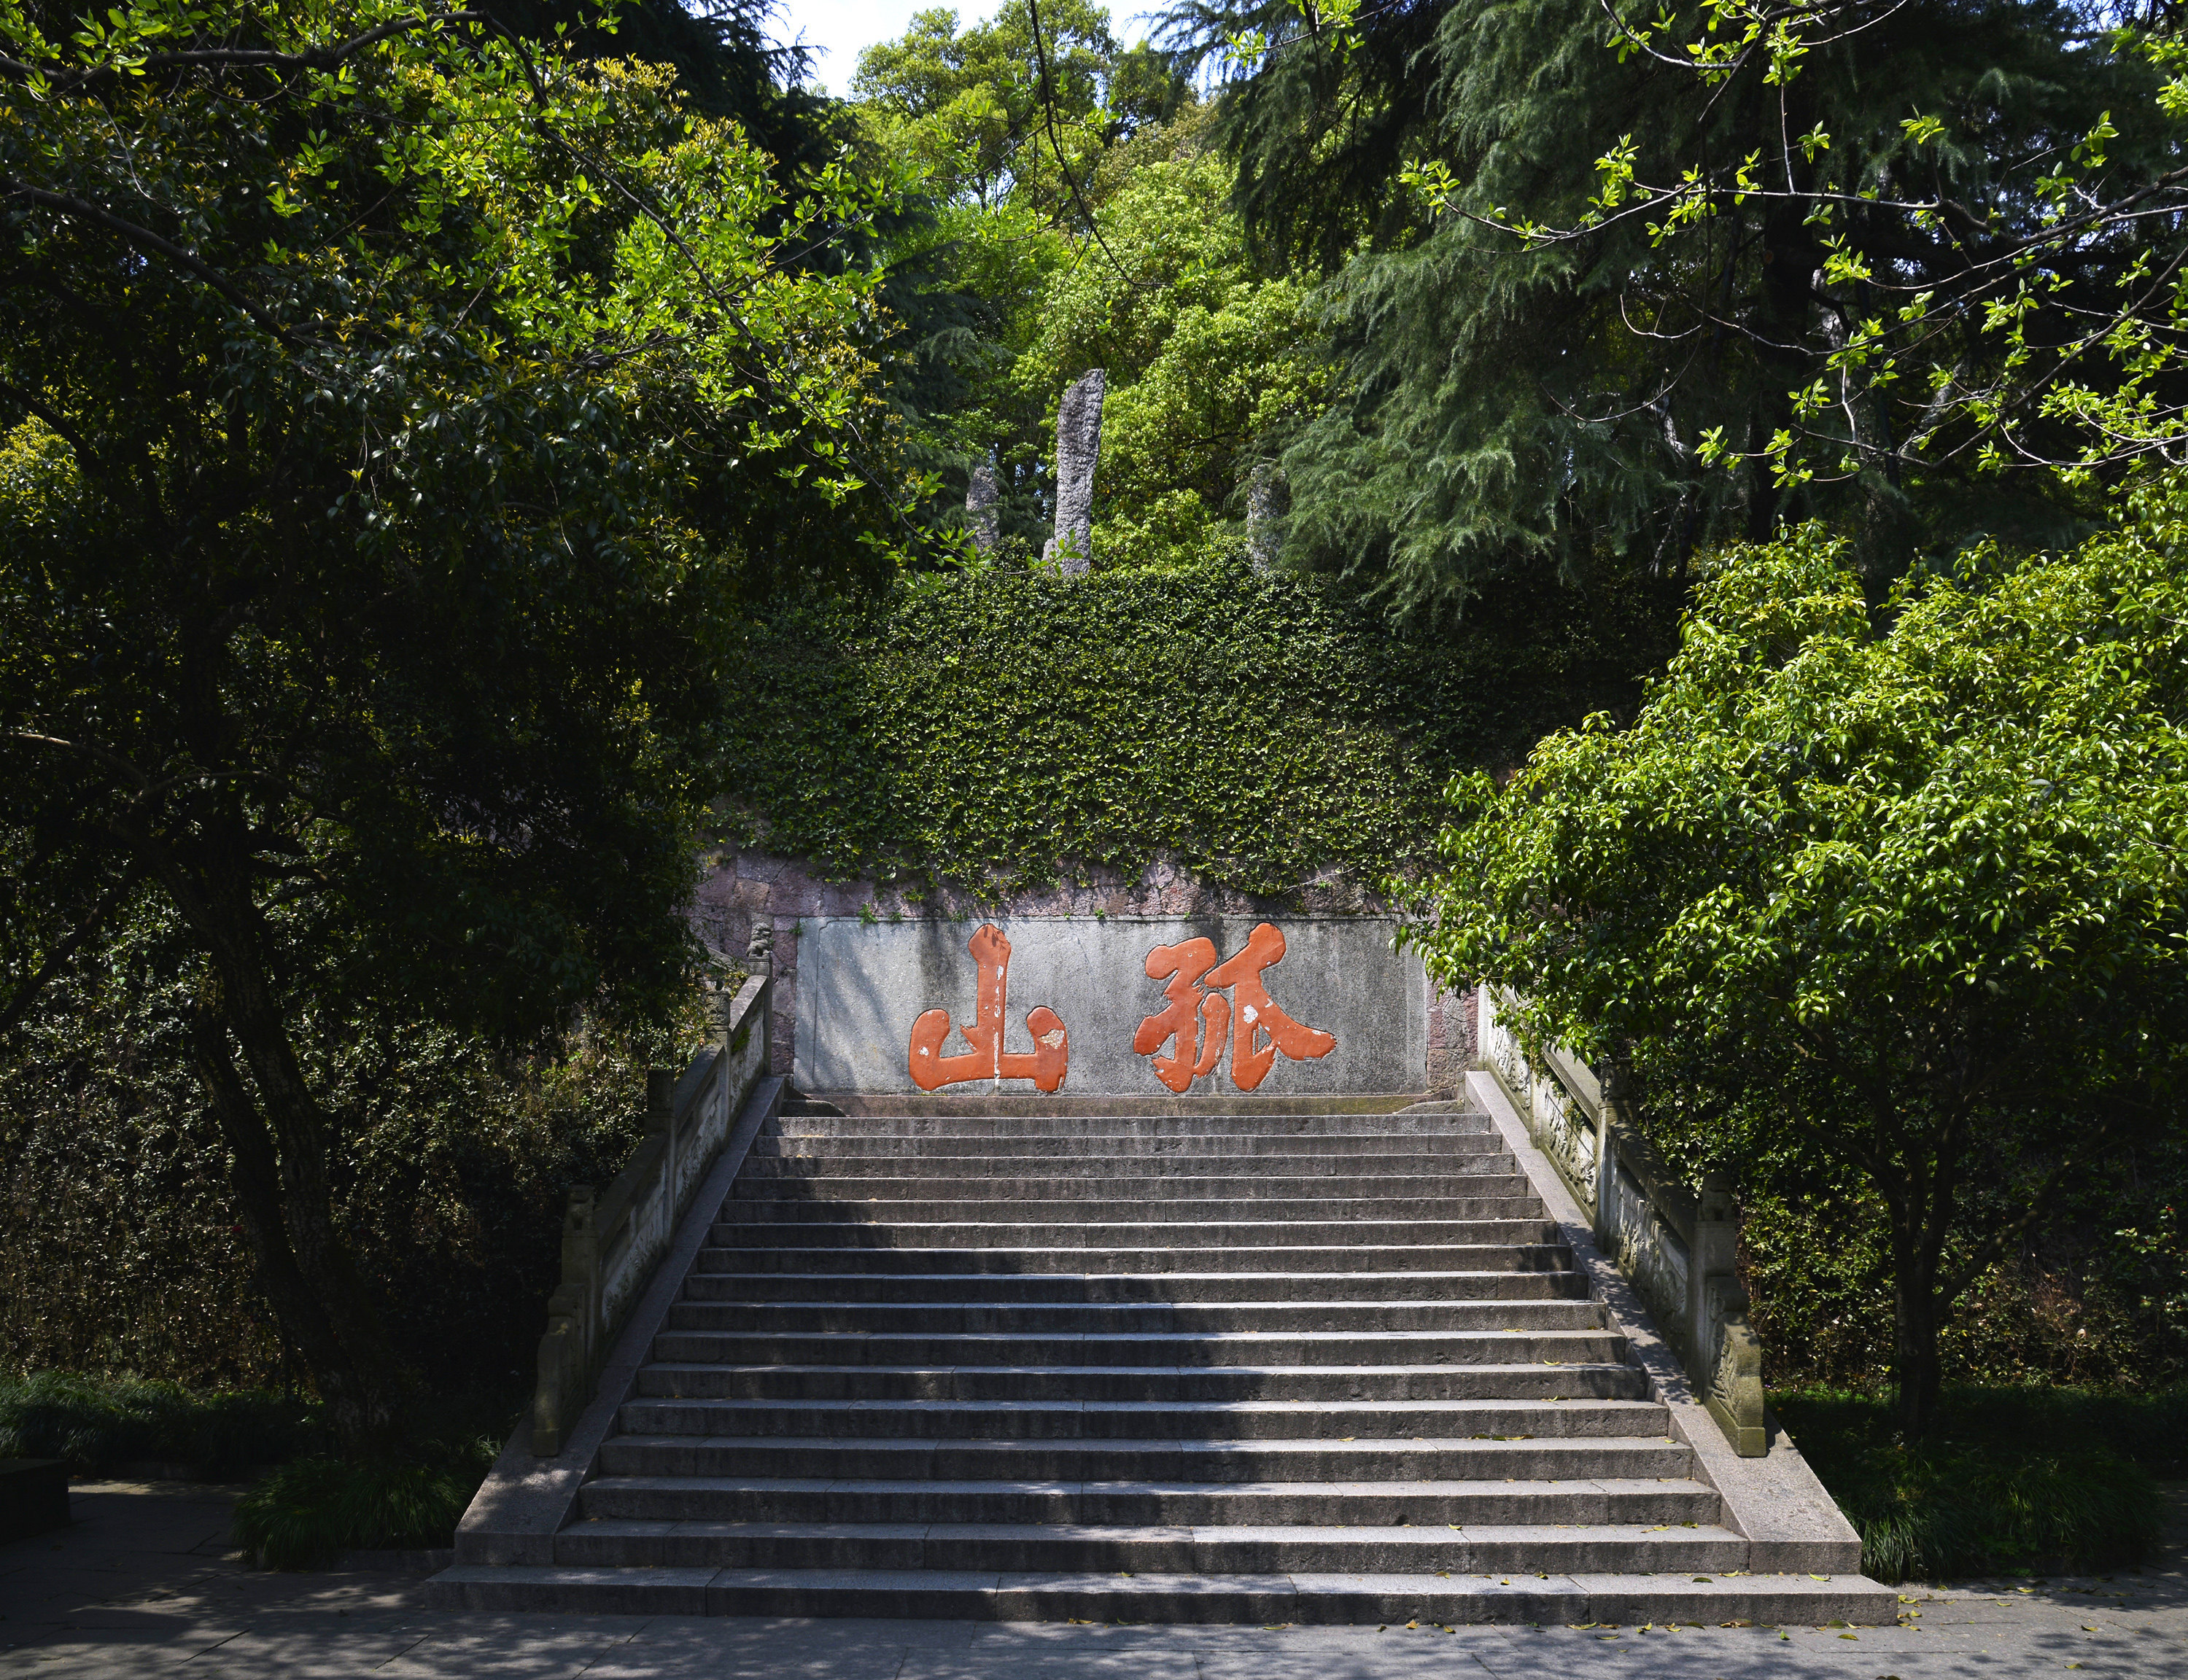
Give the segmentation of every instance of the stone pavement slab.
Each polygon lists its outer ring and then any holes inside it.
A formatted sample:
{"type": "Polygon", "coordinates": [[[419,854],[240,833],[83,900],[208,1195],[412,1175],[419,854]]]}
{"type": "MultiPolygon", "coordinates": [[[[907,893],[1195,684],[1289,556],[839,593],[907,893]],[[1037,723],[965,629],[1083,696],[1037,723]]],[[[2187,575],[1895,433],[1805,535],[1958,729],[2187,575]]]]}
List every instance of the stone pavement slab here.
{"type": "Polygon", "coordinates": [[[2011,1580],[1900,1589],[1902,1624],[1893,1627],[1214,1627],[680,1616],[442,1614],[425,1609],[422,1570],[284,1575],[251,1570],[226,1540],[234,1489],[177,1485],[78,1484],[72,1528],[0,1547],[0,1679],[81,1680],[2009,1680],[2069,1674],[2155,1680],[2188,1676],[2188,1570],[2177,1547],[2158,1567],[2110,1578],[2011,1580]]]}

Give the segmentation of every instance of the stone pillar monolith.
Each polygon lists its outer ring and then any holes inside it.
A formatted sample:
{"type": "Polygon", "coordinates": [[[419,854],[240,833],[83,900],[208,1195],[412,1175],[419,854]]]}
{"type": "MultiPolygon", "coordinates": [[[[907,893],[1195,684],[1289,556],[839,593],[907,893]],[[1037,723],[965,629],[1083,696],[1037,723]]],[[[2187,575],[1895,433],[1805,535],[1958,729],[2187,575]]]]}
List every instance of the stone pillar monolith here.
{"type": "Polygon", "coordinates": [[[1272,569],[1277,554],[1277,470],[1272,462],[1256,462],[1250,473],[1247,493],[1247,543],[1249,561],[1255,572],[1266,573],[1272,569]]]}
{"type": "Polygon", "coordinates": [[[1103,369],[1089,369],[1064,392],[1060,407],[1057,435],[1055,535],[1045,550],[1044,559],[1056,559],[1065,576],[1084,575],[1089,569],[1091,557],[1091,514],[1106,383],[1103,369]]]}
{"type": "Polygon", "coordinates": [[[983,461],[971,470],[965,504],[967,520],[977,548],[983,555],[993,557],[1000,543],[999,486],[993,465],[983,461]]]}

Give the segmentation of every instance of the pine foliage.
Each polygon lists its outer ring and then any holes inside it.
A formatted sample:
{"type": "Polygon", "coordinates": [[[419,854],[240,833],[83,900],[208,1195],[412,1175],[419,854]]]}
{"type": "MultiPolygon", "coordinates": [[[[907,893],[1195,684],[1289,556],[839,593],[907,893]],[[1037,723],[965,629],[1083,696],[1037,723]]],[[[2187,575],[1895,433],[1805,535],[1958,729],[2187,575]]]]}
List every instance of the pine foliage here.
{"type": "MultiPolygon", "coordinates": [[[[1611,223],[1590,237],[1529,249],[1496,220],[1578,225],[1599,188],[1598,160],[1624,144],[1665,175],[1689,160],[1736,159],[1824,125],[1835,138],[1819,168],[1858,188],[1917,169],[1903,120],[1917,110],[1952,112],[1954,139],[1933,161],[1950,189],[1979,206],[1996,197],[2009,165],[2084,131],[2109,107],[2130,127],[2152,110],[2148,67],[2100,48],[2081,10],[2049,0],[1914,0],[1813,55],[1790,87],[1770,84],[1759,61],[1715,87],[1678,69],[1612,51],[1599,0],[1429,1],[1360,8],[1350,26],[1280,3],[1185,6],[1166,20],[1172,44],[1233,67],[1216,132],[1238,170],[1235,199],[1264,255],[1322,275],[1328,326],[1347,371],[1343,397],[1295,439],[1284,460],[1294,492],[1291,553],[1305,565],[1369,578],[1399,607],[1462,606],[1488,575],[1534,566],[1576,578],[1613,552],[1680,576],[1698,549],[1769,534],[1783,519],[1832,516],[1856,534],[1864,572],[1888,576],[1919,548],[1953,550],[1981,538],[2055,541],[2076,532],[2078,510],[2052,484],[1875,472],[1785,491],[1759,467],[1711,470],[1696,452],[1711,427],[1742,448],[1760,448],[1786,414],[1791,391],[1812,378],[1834,306],[1819,281],[1827,235],[1792,206],[1752,205],[1712,223],[1707,237],[1660,249],[1638,220],[1611,223]],[[1447,198],[1416,190],[1424,161],[1453,183],[1447,198]]],[[[1895,254],[1909,277],[1951,285],[1948,255],[1909,244],[1895,254]]],[[[2116,144],[2122,169],[2155,172],[2163,141],[2148,132],[2116,144]]],[[[2093,251],[2075,285],[2103,286],[2132,253],[2093,251]]]]}

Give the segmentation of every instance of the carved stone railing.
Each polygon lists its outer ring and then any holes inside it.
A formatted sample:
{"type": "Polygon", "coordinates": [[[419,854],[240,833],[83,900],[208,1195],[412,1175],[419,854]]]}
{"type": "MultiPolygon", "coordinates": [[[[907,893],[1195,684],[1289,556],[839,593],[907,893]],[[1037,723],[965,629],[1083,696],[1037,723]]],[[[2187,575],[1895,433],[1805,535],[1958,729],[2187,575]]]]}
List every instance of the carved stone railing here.
{"type": "Polygon", "coordinates": [[[646,1135],[623,1170],[602,1192],[584,1185],[572,1189],[563,1230],[561,1282],[549,1302],[547,1329],[540,1340],[530,1438],[534,1454],[549,1457],[561,1452],[568,1430],[589,1401],[609,1346],[670,1242],[691,1199],[733,1130],[747,1098],[768,1070],[771,979],[764,972],[748,980],[718,1007],[715,1042],[678,1079],[664,1069],[648,1074],[646,1135]]]}
{"type": "Polygon", "coordinates": [[[1505,1016],[1510,997],[1485,985],[1480,993],[1482,1054],[1541,1148],[1591,1219],[1598,1246],[1613,1259],[1649,1306],[1706,1407],[1740,1456],[1762,1456],[1767,1450],[1760,1346],[1746,1317],[1748,1304],[1736,1272],[1737,1213],[1726,1179],[1708,1174],[1697,1193],[1671,1178],[1646,1142],[1622,1122],[1618,1106],[1591,1070],[1557,1046],[1545,1046],[1532,1058],[1505,1016]]]}

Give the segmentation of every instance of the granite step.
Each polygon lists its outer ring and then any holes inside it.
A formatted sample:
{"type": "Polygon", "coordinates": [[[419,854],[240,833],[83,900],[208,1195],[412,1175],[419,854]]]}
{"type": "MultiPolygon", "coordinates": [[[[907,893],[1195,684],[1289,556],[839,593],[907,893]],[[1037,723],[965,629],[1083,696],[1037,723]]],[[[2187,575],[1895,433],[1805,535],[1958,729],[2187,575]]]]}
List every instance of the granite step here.
{"type": "Polygon", "coordinates": [[[1322,1163],[1370,1159],[1416,1165],[1425,1160],[1463,1159],[1508,1155],[1501,1136],[1487,1132],[1383,1132],[1312,1137],[1198,1134],[968,1137],[905,1136],[808,1137],[763,1130],[753,1144],[751,1166],[777,1159],[921,1162],[947,1159],[1038,1161],[1070,1164],[1112,1161],[1285,1160],[1315,1171],[1322,1163]]]}
{"type": "MultiPolygon", "coordinates": [[[[1182,1269],[1204,1265],[1210,1251],[1224,1250],[1227,1266],[1242,1263],[1232,1249],[1282,1250],[1294,1259],[1304,1250],[1350,1257],[1361,1269],[1383,1269],[1393,1251],[1427,1250],[1435,1260],[1447,1262],[1453,1249],[1499,1243],[1531,1249],[1559,1243],[1555,1224],[1538,1216],[1407,1221],[1239,1219],[1202,1221],[1186,1233],[1175,1223],[1136,1220],[1010,1223],[997,1221],[751,1220],[742,1217],[745,1204],[731,1202],[711,1228],[710,1243],[715,1248],[978,1249],[1007,1251],[1026,1261],[1005,1270],[1054,1269],[1046,1252],[1131,1249],[1145,1254],[1167,1254],[1182,1269]]],[[[1160,1270],[1161,1266],[1135,1263],[1132,1270],[1160,1270]]]]}
{"type": "Polygon", "coordinates": [[[1657,1525],[1716,1524],[1723,1502],[1712,1488],[1694,1479],[1319,1483],[895,1481],[747,1477],[601,1477],[582,1489],[579,1505],[587,1519],[662,1522],[907,1523],[984,1523],[1221,1526],[1277,1525],[1319,1527],[1531,1524],[1657,1525]]]}
{"type": "Polygon", "coordinates": [[[1236,1197],[1205,1199],[1074,1198],[1024,1198],[880,1197],[815,1203],[788,1198],[733,1198],[724,1204],[723,1223],[729,1226],[780,1224],[871,1224],[911,1229],[933,1225],[978,1225],[1032,1234],[1046,1226],[1137,1225],[1165,1230],[1178,1245],[1192,1246],[1199,1234],[1179,1226],[1208,1227],[1210,1237],[1221,1237],[1223,1226],[1311,1224],[1325,1232],[1366,1226],[1413,1231],[1440,1222],[1522,1219],[1540,1215],[1540,1203],[1531,1194],[1465,1194],[1431,1196],[1313,1196],[1259,1198],[1236,1197]]]}
{"type": "Polygon", "coordinates": [[[933,1302],[1116,1305],[1281,1301],[1293,1303],[1399,1299],[1532,1301],[1585,1299],[1585,1281],[1576,1271],[1475,1271],[1310,1273],[1265,1271],[1014,1275],[980,1272],[930,1274],[739,1271],[702,1266],[686,1280],[685,1300],[708,1301],[917,1304],[933,1302]]]}
{"type": "Polygon", "coordinates": [[[1102,1367],[735,1365],[655,1361],[638,1372],[634,1388],[640,1398],[872,1401],[939,1400],[1017,1402],[1176,1401],[1233,1405],[1258,1399],[1322,1404],[1349,1401],[1569,1401],[1578,1399],[1640,1400],[1646,1396],[1646,1378],[1637,1367],[1623,1363],[1446,1366],[1102,1367]]]}
{"type": "Polygon", "coordinates": [[[1418,1163],[1385,1155],[1345,1155],[1313,1167],[1284,1155],[1263,1156],[1267,1171],[1251,1170],[1255,1158],[1238,1155],[1179,1155],[1140,1159],[1126,1155],[1064,1164],[974,1155],[938,1155],[921,1163],[883,1158],[849,1162],[837,1155],[776,1155],[736,1175],[740,1198],[797,1193],[921,1198],[939,1186],[967,1185],[990,1200],[1070,1201],[1103,1187],[1128,1182],[1136,1192],[1213,1201],[1242,1196],[1255,1201],[1323,1194],[1369,1194],[1354,1186],[1404,1186],[1407,1194],[1531,1194],[1508,1155],[1444,1155],[1418,1163]]]}
{"type": "Polygon", "coordinates": [[[1078,1241],[1069,1246],[990,1246],[969,1240],[959,1244],[886,1240],[889,1234],[863,1226],[832,1227],[818,1243],[810,1228],[753,1233],[798,1238],[760,1246],[738,1243],[716,1226],[713,1245],[699,1249],[695,1274],[856,1274],[905,1277],[1076,1275],[1171,1277],[1204,1271],[1217,1263],[1227,1271],[1328,1275],[1436,1273],[1452,1268],[1577,1277],[1570,1254],[1547,1221],[1536,1220],[1476,1226],[1474,1238],[1446,1243],[1394,1243],[1373,1246],[1230,1243],[1185,1248],[1113,1245],[1078,1241]]]}
{"type": "Polygon", "coordinates": [[[1694,1571],[1738,1567],[1746,1551],[1740,1537],[1712,1524],[1516,1525],[1353,1526],[1124,1525],[827,1522],[654,1521],[587,1519],[565,1528],[555,1538],[555,1562],[573,1564],[780,1569],[1110,1570],[1219,1575],[1302,1571],[1419,1574],[1512,1570],[1627,1572],[1649,1566],[1694,1571]]]}
{"type": "Polygon", "coordinates": [[[1432,1331],[1148,1333],[1127,1334],[975,1334],[941,1335],[725,1332],[671,1329],[656,1335],[652,1354],[659,1361],[745,1365],[906,1363],[1055,1366],[1138,1364],[1195,1366],[1394,1362],[1454,1365],[1603,1362],[1623,1357],[1624,1335],[1610,1330],[1531,1330],[1479,1333],[1432,1331]]]}
{"type": "Polygon", "coordinates": [[[960,1138],[1050,1138],[1074,1140],[1097,1153],[1106,1139],[1191,1136],[1289,1139],[1386,1136],[1495,1136],[1486,1114],[1401,1110],[1379,1113],[1074,1115],[870,1114],[838,1116],[784,1115],[768,1128],[769,1135],[823,1139],[849,1137],[960,1138]]]}
{"type": "Polygon", "coordinates": [[[1197,1332],[1349,1333],[1602,1328],[1605,1322],[1600,1305],[1585,1299],[1436,1299],[1256,1300],[1212,1302],[1057,1303],[980,1300],[920,1302],[799,1300],[774,1301],[713,1298],[696,1292],[670,1309],[668,1328],[725,1332],[936,1335],[974,1334],[1169,1335],[1197,1332]]]}
{"type": "Polygon", "coordinates": [[[1891,1625],[1898,1609],[1892,1591],[1860,1576],[1745,1575],[1678,1570],[1567,1575],[1542,1570],[1441,1574],[1335,1573],[1186,1575],[970,1571],[460,1565],[436,1576],[427,1602],[435,1608],[498,1613],[534,1611],[660,1615],[690,1615],[1269,1626],[1605,1624],[1891,1625]]]}
{"type": "Polygon", "coordinates": [[[1367,1448],[1379,1443],[1407,1448],[1428,1439],[1497,1444],[1512,1440],[1654,1440],[1664,1439],[1665,1413],[1656,1404],[1579,1395],[1570,1398],[1348,1399],[1308,1401],[1280,1395],[1221,1402],[1164,1399],[1047,1401],[1015,1397],[988,1401],[956,1399],[781,1400],[673,1395],[628,1400],[618,1411],[619,1428],[630,1435],[924,1440],[928,1441],[1334,1440],[1367,1448]]]}
{"type": "Polygon", "coordinates": [[[1694,1473],[1690,1448],[1661,1436],[1617,1435],[1493,1439],[1300,1439],[1277,1435],[1258,1439],[1029,1439],[861,1435],[792,1437],[626,1434],[603,1443],[599,1473],[609,1475],[848,1477],[887,1480],[1260,1482],[1267,1481],[1623,1480],[1689,1477],[1694,1473]]]}

